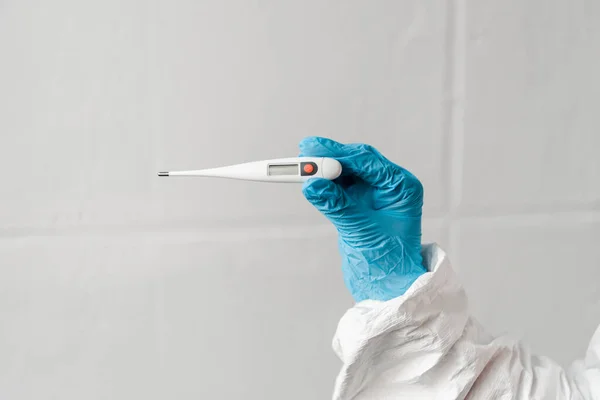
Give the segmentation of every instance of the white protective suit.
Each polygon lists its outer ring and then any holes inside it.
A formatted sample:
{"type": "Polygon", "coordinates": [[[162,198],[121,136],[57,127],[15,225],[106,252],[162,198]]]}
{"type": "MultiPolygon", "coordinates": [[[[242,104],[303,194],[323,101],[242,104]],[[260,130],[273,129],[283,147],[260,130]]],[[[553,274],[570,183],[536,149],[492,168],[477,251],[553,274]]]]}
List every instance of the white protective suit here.
{"type": "Polygon", "coordinates": [[[343,367],[337,379],[333,396],[333,400],[463,399],[560,400],[565,399],[600,400],[600,328],[596,331],[585,358],[574,363],[569,370],[565,370],[552,360],[532,354],[518,342],[502,337],[490,337],[469,314],[466,296],[444,252],[435,245],[425,245],[423,249],[424,259],[430,271],[419,278],[403,296],[384,302],[366,300],[347,311],[340,321],[333,343],[334,350],[343,362],[343,367]]]}

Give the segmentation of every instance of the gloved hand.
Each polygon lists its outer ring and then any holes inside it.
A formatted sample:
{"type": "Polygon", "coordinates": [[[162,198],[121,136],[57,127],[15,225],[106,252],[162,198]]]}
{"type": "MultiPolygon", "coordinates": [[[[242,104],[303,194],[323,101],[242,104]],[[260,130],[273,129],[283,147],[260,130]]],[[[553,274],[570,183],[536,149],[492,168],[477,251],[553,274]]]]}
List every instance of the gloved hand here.
{"type": "Polygon", "coordinates": [[[342,267],[345,284],[357,302],[368,299],[385,301],[402,295],[419,276],[426,272],[421,255],[421,222],[423,198],[423,189],[419,180],[408,171],[389,161],[373,147],[362,144],[342,144],[325,138],[309,137],[300,142],[300,156],[336,158],[343,166],[342,175],[334,181],[318,178],[311,179],[304,184],[303,191],[306,198],[335,225],[339,234],[339,247],[343,262],[342,267]]]}

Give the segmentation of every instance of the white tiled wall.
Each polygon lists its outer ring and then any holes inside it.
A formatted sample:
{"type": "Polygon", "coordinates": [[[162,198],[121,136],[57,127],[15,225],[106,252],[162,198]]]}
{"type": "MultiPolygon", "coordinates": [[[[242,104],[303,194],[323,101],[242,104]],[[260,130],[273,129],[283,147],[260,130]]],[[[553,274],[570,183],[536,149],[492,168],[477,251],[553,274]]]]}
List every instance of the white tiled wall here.
{"type": "Polygon", "coordinates": [[[338,364],[329,346],[338,319],[352,303],[342,283],[334,229],[304,201],[298,187],[212,180],[161,180],[154,175],[158,170],[202,167],[297,154],[296,143],[305,135],[326,135],[342,141],[369,142],[422,178],[426,191],[424,237],[446,247],[468,290],[475,315],[494,333],[508,332],[529,342],[534,349],[566,363],[581,353],[600,318],[600,261],[595,247],[600,238],[600,142],[598,109],[600,56],[600,5],[582,0],[568,2],[516,1],[262,1],[108,0],[100,2],[8,0],[0,4],[0,206],[0,399],[304,399],[329,398],[338,364]]]}

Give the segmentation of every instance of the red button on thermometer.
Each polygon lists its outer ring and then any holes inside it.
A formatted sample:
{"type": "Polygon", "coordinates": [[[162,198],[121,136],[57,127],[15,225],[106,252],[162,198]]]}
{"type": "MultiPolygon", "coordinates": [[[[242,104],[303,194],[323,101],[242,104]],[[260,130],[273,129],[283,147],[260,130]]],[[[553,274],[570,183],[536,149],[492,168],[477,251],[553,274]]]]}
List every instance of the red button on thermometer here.
{"type": "Polygon", "coordinates": [[[317,177],[332,180],[340,176],[342,169],[341,164],[336,160],[331,158],[315,157],[298,157],[259,161],[217,168],[199,170],[183,171],[159,172],[158,175],[165,177],[176,176],[185,177],[213,177],[268,182],[291,183],[300,183],[310,178],[317,177]]]}

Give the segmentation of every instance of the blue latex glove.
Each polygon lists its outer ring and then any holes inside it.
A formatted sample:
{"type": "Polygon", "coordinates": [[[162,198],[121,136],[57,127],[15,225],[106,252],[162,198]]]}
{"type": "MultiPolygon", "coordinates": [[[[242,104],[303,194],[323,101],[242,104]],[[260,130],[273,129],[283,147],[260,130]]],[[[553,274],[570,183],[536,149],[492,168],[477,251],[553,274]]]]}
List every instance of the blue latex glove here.
{"type": "Polygon", "coordinates": [[[339,234],[339,248],[343,260],[342,269],[346,285],[357,302],[368,299],[385,301],[402,295],[419,276],[426,272],[421,255],[421,222],[423,198],[423,187],[419,180],[408,171],[389,161],[373,147],[362,144],[342,144],[325,138],[309,137],[300,142],[300,156],[327,157],[336,159],[342,164],[343,170],[341,177],[333,181],[317,178],[307,181],[303,187],[304,196],[335,225],[339,234]]]}

